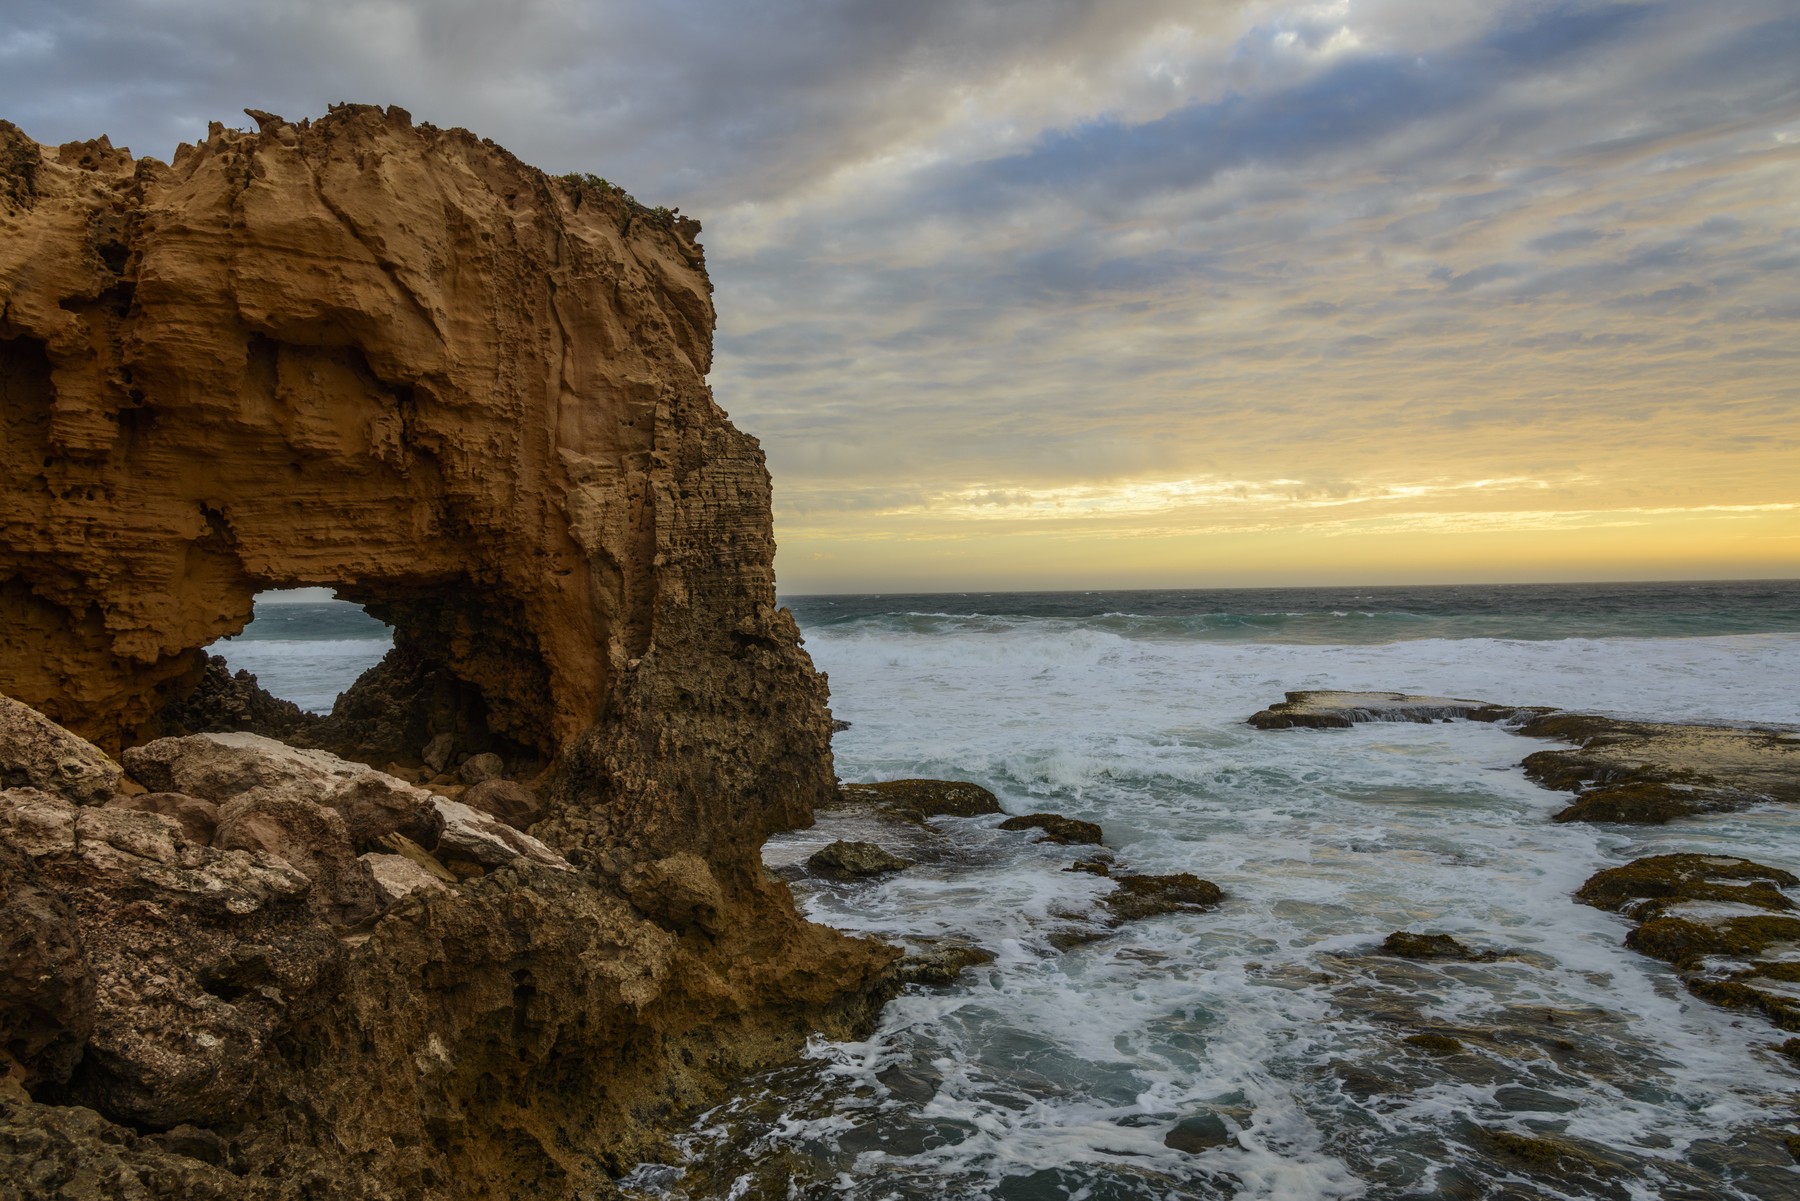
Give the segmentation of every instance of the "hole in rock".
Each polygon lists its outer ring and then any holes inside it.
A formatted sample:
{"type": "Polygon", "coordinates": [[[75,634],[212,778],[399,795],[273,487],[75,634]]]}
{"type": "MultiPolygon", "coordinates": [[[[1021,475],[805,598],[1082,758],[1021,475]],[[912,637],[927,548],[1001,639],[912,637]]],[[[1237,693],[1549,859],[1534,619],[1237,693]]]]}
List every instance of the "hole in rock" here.
{"type": "Polygon", "coordinates": [[[209,648],[223,656],[232,671],[249,670],[263,690],[315,714],[329,714],[339,695],[384,657],[393,645],[393,630],[357,604],[333,598],[329,589],[315,587],[263,592],[255,598],[254,620],[240,633],[209,648]]]}

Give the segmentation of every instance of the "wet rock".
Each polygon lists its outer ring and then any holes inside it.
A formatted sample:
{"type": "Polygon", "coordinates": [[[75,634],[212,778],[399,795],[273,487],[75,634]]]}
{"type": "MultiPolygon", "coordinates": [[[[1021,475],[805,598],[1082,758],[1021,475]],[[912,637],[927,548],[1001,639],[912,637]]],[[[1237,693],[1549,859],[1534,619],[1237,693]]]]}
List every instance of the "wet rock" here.
{"type": "Polygon", "coordinates": [[[471,756],[457,767],[457,777],[464,784],[475,785],[502,777],[504,772],[504,762],[499,755],[492,752],[483,752],[471,756]]]}
{"type": "Polygon", "coordinates": [[[1297,728],[1347,728],[1364,722],[1399,722],[1428,723],[1456,719],[1491,721],[1510,720],[1522,711],[1484,701],[1391,692],[1366,692],[1309,690],[1286,692],[1286,700],[1254,714],[1246,721],[1256,728],[1266,730],[1297,728]]]}
{"type": "Polygon", "coordinates": [[[373,881],[366,866],[359,862],[343,819],[333,809],[283,793],[257,790],[233,799],[221,807],[213,845],[219,849],[266,853],[287,862],[314,884],[311,901],[328,921],[351,926],[373,915],[380,908],[373,881]]]}
{"type": "Polygon", "coordinates": [[[1235,1136],[1219,1115],[1208,1112],[1193,1115],[1179,1120],[1164,1137],[1164,1146],[1195,1155],[1216,1147],[1236,1144],[1235,1136]]]}
{"type": "Polygon", "coordinates": [[[468,861],[485,869],[521,862],[569,870],[570,866],[563,857],[538,840],[458,801],[434,797],[431,802],[444,823],[435,849],[440,859],[468,861]]]}
{"type": "Polygon", "coordinates": [[[1781,1029],[1800,1031],[1800,965],[1787,954],[1800,946],[1800,916],[1793,916],[1794,902],[1780,890],[1800,883],[1792,873],[1736,857],[1682,854],[1642,858],[1622,867],[1596,873],[1575,895],[1584,903],[1619,912],[1640,923],[1626,935],[1626,946],[1673,965],[1692,994],[1724,1007],[1758,1011],[1781,1029]]]}
{"type": "Polygon", "coordinates": [[[852,723],[846,720],[834,719],[831,723],[831,729],[833,733],[846,731],[852,727],[852,723]]]}
{"type": "Polygon", "coordinates": [[[1645,856],[1622,866],[1601,871],[1588,879],[1575,894],[1580,902],[1645,920],[1684,902],[1715,902],[1746,905],[1774,912],[1794,910],[1795,905],[1780,889],[1800,886],[1800,876],[1738,857],[1691,854],[1645,856]]]}
{"type": "Polygon", "coordinates": [[[465,804],[489,815],[519,830],[526,830],[543,815],[544,807],[536,793],[517,782],[501,779],[488,779],[471,787],[458,798],[465,804]]]}
{"type": "Polygon", "coordinates": [[[1575,802],[1555,817],[1559,821],[1600,821],[1657,824],[1692,814],[1734,810],[1765,801],[1800,801],[1800,735],[1788,730],[1628,721],[1586,714],[1551,713],[1533,718],[1519,728],[1521,734],[1576,743],[1573,749],[1539,751],[1522,762],[1527,776],[1547,788],[1580,792],[1575,802]]]}
{"type": "Polygon", "coordinates": [[[1447,934],[1421,934],[1397,931],[1387,936],[1380,948],[1381,953],[1411,960],[1426,961],[1457,961],[1490,962],[1501,957],[1495,952],[1474,950],[1447,934]]]}
{"type": "Polygon", "coordinates": [[[1526,1135],[1507,1130],[1478,1128],[1476,1133],[1478,1145],[1498,1158],[1540,1170],[1553,1170],[1560,1179],[1608,1180],[1622,1173],[1621,1165],[1567,1138],[1549,1135],[1526,1135]]]}
{"type": "Polygon", "coordinates": [[[916,821],[938,816],[967,817],[980,816],[1003,812],[999,802],[992,792],[974,783],[923,779],[903,779],[874,783],[844,784],[840,788],[841,803],[873,805],[916,821]]]}
{"type": "Polygon", "coordinates": [[[416,860],[401,854],[370,852],[359,856],[360,861],[367,867],[373,880],[378,900],[385,907],[416,889],[443,890],[450,885],[438,872],[431,871],[416,860]]]}
{"type": "Polygon", "coordinates": [[[1119,921],[1127,921],[1180,911],[1202,911],[1216,906],[1223,898],[1222,890],[1215,884],[1188,873],[1158,875],[1114,873],[1109,876],[1117,885],[1116,890],[1100,900],[1102,905],[1119,921]]]}
{"type": "Polygon", "coordinates": [[[872,842],[837,840],[811,855],[806,862],[808,869],[817,875],[836,880],[851,880],[893,873],[912,866],[912,862],[890,853],[872,842]]]}
{"type": "Polygon", "coordinates": [[[1465,1050],[1464,1044],[1455,1037],[1436,1033],[1420,1033],[1404,1037],[1403,1042],[1435,1056],[1445,1056],[1459,1054],[1465,1050]]]}
{"type": "Polygon", "coordinates": [[[1099,858],[1092,858],[1077,861],[1063,870],[1069,872],[1077,872],[1102,876],[1111,876],[1113,867],[1109,861],[1099,858]]]}
{"type": "Polygon", "coordinates": [[[968,968],[992,962],[997,958],[993,951],[967,942],[949,940],[928,944],[921,940],[921,945],[907,953],[895,968],[901,983],[940,987],[950,985],[968,968]]]}
{"type": "Polygon", "coordinates": [[[1034,813],[1009,818],[999,824],[1000,829],[1012,831],[1041,830],[1045,841],[1066,845],[1100,844],[1102,839],[1101,827],[1094,823],[1047,813],[1034,813]]]}
{"type": "Polygon", "coordinates": [[[335,784],[319,800],[327,807],[336,811],[343,820],[352,844],[360,849],[389,834],[398,833],[421,845],[434,847],[440,835],[442,819],[435,806],[430,792],[383,772],[367,771],[335,784]]]}
{"type": "Polygon", "coordinates": [[[32,708],[0,694],[0,789],[33,788],[64,797],[77,804],[99,804],[113,794],[122,774],[120,767],[99,749],[32,708]]]}
{"type": "Polygon", "coordinates": [[[178,793],[153,792],[115,796],[106,803],[108,807],[131,809],[142,812],[157,813],[175,820],[190,843],[201,846],[210,845],[215,835],[218,818],[218,806],[212,802],[178,793]]]}
{"type": "Polygon", "coordinates": [[[917,1105],[922,1105],[932,1100],[942,1082],[942,1075],[928,1064],[910,1063],[894,1063],[876,1073],[876,1079],[896,1098],[917,1105]]]}

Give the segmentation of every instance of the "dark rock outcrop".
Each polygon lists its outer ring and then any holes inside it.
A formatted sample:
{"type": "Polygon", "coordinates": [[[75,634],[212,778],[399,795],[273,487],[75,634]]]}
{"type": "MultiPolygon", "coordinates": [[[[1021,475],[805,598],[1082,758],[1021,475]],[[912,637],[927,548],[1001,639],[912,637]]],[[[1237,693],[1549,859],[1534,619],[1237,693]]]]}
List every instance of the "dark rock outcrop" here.
{"type": "Polygon", "coordinates": [[[1007,818],[998,828],[1011,831],[1037,830],[1042,832],[1044,841],[1065,845],[1101,844],[1102,829],[1095,823],[1048,813],[1034,813],[1007,818]]]}
{"type": "Polygon", "coordinates": [[[981,816],[1003,812],[999,802],[992,792],[978,785],[966,782],[923,779],[902,779],[872,783],[844,784],[841,788],[841,803],[853,805],[871,805],[898,815],[920,820],[941,816],[960,817],[981,816]]]}
{"type": "Polygon", "coordinates": [[[806,861],[808,867],[814,874],[835,880],[854,880],[894,873],[912,866],[912,862],[890,853],[876,844],[863,841],[836,840],[812,855],[806,861]]]}
{"type": "Polygon", "coordinates": [[[1453,961],[1486,962],[1499,958],[1498,953],[1470,948],[1452,936],[1445,934],[1425,934],[1397,931],[1385,937],[1379,953],[1417,961],[1453,961]]]}
{"type": "Polygon", "coordinates": [[[1575,895],[1581,902],[1624,914],[1638,924],[1625,936],[1627,946],[1673,965],[1694,995],[1727,1007],[1759,1011],[1782,1030],[1800,1030],[1800,1003],[1793,994],[1800,983],[1800,964],[1783,952],[1800,945],[1800,922],[1795,903],[1781,890],[1800,886],[1800,876],[1737,857],[1677,854],[1643,858],[1593,875],[1575,895]]]}

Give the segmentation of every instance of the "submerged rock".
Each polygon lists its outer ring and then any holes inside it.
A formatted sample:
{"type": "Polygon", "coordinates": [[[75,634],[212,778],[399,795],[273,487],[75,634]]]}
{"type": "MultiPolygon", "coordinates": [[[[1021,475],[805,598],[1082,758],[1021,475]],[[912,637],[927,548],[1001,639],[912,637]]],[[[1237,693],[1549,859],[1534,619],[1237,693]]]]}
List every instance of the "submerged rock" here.
{"type": "Polygon", "coordinates": [[[1484,701],[1391,692],[1358,692],[1319,690],[1287,691],[1286,700],[1254,714],[1246,720],[1255,728],[1269,730],[1296,728],[1346,728],[1365,722],[1401,722],[1426,723],[1456,719],[1493,721],[1510,720],[1522,711],[1484,701]]]}
{"type": "Polygon", "coordinates": [[[1163,1141],[1166,1147],[1196,1155],[1216,1147],[1236,1144],[1236,1137],[1219,1115],[1207,1112],[1180,1119],[1166,1134],[1163,1141]]]}
{"type": "Polygon", "coordinates": [[[1102,832],[1100,826],[1094,823],[1047,813],[1033,813],[1009,818],[999,824],[1000,829],[1012,831],[1038,830],[1043,833],[1043,841],[1066,845],[1101,844],[1102,832]]]}
{"type": "Polygon", "coordinates": [[[1387,936],[1380,948],[1381,953],[1413,960],[1429,961],[1433,960],[1487,962],[1499,959],[1499,953],[1488,951],[1478,951],[1468,947],[1450,935],[1442,934],[1421,934],[1397,931],[1387,936]]]}
{"type": "Polygon", "coordinates": [[[941,987],[951,985],[966,969],[993,962],[996,958],[995,952],[961,940],[945,940],[927,943],[922,940],[920,946],[908,952],[895,968],[901,983],[941,987]]]}
{"type": "Polygon", "coordinates": [[[848,880],[871,877],[900,871],[912,865],[912,861],[893,855],[874,843],[855,841],[837,840],[807,858],[807,867],[815,874],[836,880],[848,880]]]}
{"type": "Polygon", "coordinates": [[[999,802],[992,792],[978,785],[966,782],[922,779],[903,779],[873,783],[846,784],[841,786],[841,801],[847,804],[867,804],[916,820],[939,816],[966,817],[980,816],[1003,812],[999,802]]]}

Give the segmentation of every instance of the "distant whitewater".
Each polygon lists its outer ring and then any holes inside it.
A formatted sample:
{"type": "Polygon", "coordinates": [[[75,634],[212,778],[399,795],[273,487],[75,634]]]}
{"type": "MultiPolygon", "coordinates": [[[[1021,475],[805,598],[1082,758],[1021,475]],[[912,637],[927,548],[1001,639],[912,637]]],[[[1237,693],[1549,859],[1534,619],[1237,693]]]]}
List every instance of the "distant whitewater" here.
{"type": "MultiPolygon", "coordinates": [[[[1155,917],[1090,945],[1059,951],[1046,932],[1107,886],[1068,867],[1069,850],[995,834],[993,818],[939,819],[968,852],[954,871],[922,866],[878,881],[801,887],[814,919],[898,940],[965,937],[998,955],[948,988],[914,988],[891,1004],[868,1042],[818,1045],[809,1063],[754,1082],[694,1125],[678,1163],[642,1166],[622,1182],[629,1196],[668,1198],[781,1195],[887,1201],[1413,1198],[1697,1198],[1760,1201],[1794,1194],[1796,1172],[1782,1132],[1800,1130],[1800,1073],[1772,1048],[1787,1034],[1689,996],[1668,968],[1621,946],[1628,922],[1569,899],[1591,873],[1645,854],[1690,851],[1743,855],[1800,873],[1800,813],[1778,805],[1636,828],[1551,824],[1568,797],[1530,784],[1516,765],[1534,746],[1493,725],[1469,723],[1258,732],[1244,718],[1296,688],[1391,690],[1593,710],[1640,718],[1800,723],[1800,582],[789,597],[833,698],[837,771],[850,782],[917,776],[972,780],[993,790],[1010,812],[1049,811],[1100,823],[1122,870],[1193,873],[1224,886],[1229,898],[1216,912],[1155,917]],[[1494,1138],[1557,1138],[1606,1158],[1613,1183],[1601,1187],[1495,1159],[1494,1138]],[[1507,955],[1494,963],[1415,965],[1368,954],[1394,930],[1441,932],[1507,955]],[[1217,1144],[1199,1153],[1166,1145],[1174,1126],[1212,1131],[1217,1144]],[[1439,1056],[1404,1041],[1423,1032],[1457,1038],[1463,1050],[1439,1056]]],[[[378,622],[273,606],[223,652],[277,692],[318,710],[387,646],[378,622]]],[[[771,842],[770,862],[795,862],[828,835],[804,830],[771,842]]]]}

